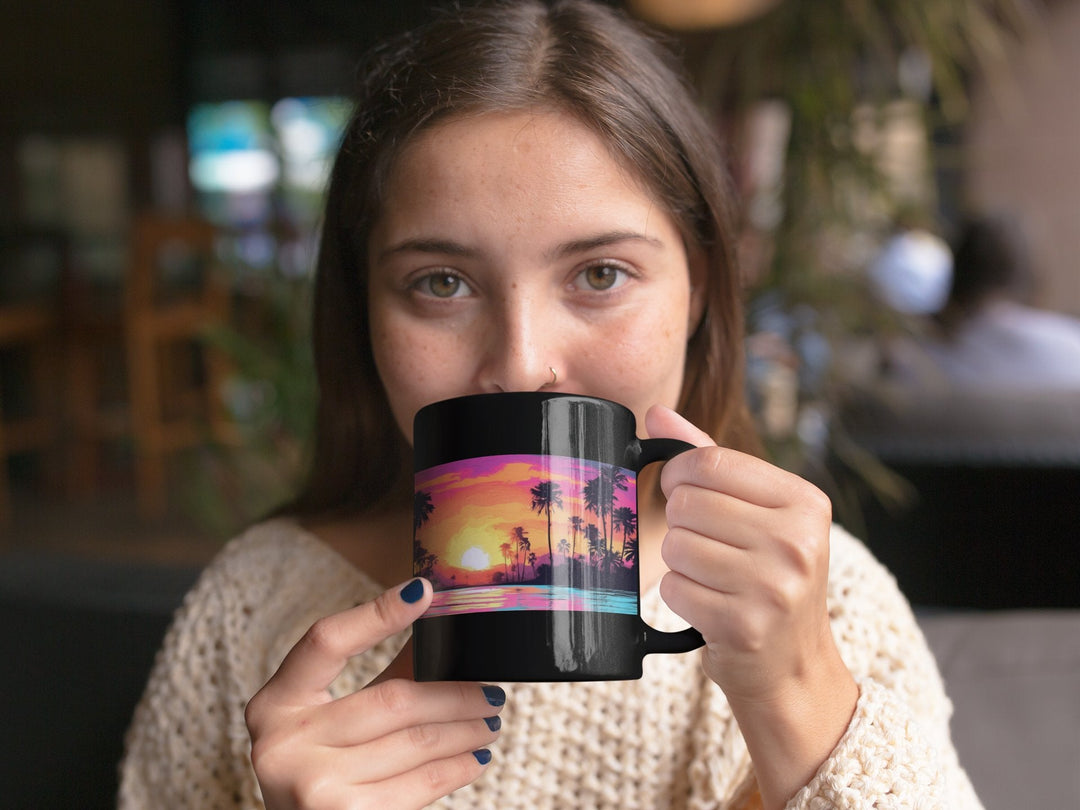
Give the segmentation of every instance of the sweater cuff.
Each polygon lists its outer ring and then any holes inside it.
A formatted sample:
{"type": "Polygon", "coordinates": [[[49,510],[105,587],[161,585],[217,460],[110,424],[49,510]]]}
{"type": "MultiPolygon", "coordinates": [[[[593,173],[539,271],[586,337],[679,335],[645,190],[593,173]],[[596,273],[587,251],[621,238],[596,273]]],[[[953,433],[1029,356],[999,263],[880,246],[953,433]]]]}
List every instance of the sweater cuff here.
{"type": "Polygon", "coordinates": [[[812,780],[787,803],[787,810],[853,810],[870,807],[881,808],[917,808],[928,810],[945,807],[945,781],[937,753],[927,741],[907,707],[897,701],[891,692],[873,680],[858,680],[860,694],[852,720],[836,747],[812,780]]]}

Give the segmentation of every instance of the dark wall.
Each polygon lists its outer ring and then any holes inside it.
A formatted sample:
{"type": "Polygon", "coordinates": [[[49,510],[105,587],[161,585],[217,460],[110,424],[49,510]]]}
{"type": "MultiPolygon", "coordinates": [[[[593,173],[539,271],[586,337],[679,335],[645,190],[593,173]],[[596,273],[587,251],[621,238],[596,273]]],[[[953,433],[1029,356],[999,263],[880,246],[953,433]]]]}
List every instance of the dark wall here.
{"type": "Polygon", "coordinates": [[[177,8],[167,0],[89,0],[77,3],[50,0],[38,3],[0,3],[0,30],[3,41],[0,54],[0,132],[38,131],[61,134],[140,131],[174,119],[178,115],[180,70],[179,42],[174,35],[179,28],[177,8]]]}
{"type": "MultiPolygon", "coordinates": [[[[1076,549],[1077,527],[1080,523],[1080,466],[1073,464],[1029,464],[1002,462],[914,460],[883,461],[914,488],[915,497],[904,507],[887,508],[865,490],[860,503],[866,530],[858,532],[878,559],[892,572],[905,596],[916,606],[928,608],[956,608],[973,610],[1074,609],[1080,606],[1080,553],[1076,549]]],[[[837,478],[847,475],[836,467],[837,478]]]]}
{"type": "Polygon", "coordinates": [[[213,73],[200,68],[206,61],[225,57],[262,65],[258,83],[248,85],[271,96],[285,91],[319,93],[341,84],[341,78],[327,76],[329,70],[353,62],[362,51],[388,33],[416,24],[424,17],[429,0],[316,0],[276,0],[85,0],[76,4],[61,0],[34,3],[0,3],[0,99],[0,133],[41,131],[53,134],[139,133],[182,120],[185,105],[194,97],[226,96],[236,72],[219,74],[220,87],[215,86],[213,73]]]}
{"type": "Polygon", "coordinates": [[[198,569],[170,568],[29,553],[5,555],[0,561],[0,728],[5,734],[0,746],[0,793],[3,807],[13,810],[104,810],[114,807],[123,737],[147,680],[154,657],[174,611],[197,577],[198,569]]]}
{"type": "Polygon", "coordinates": [[[0,223],[20,220],[17,157],[18,145],[28,133],[54,138],[104,136],[121,141],[129,154],[133,203],[143,205],[148,195],[149,142],[164,129],[182,127],[191,102],[244,98],[273,100],[284,95],[320,95],[348,92],[355,63],[363,51],[389,34],[417,24],[430,14],[431,0],[133,0],[41,0],[37,2],[0,2],[0,223]]]}

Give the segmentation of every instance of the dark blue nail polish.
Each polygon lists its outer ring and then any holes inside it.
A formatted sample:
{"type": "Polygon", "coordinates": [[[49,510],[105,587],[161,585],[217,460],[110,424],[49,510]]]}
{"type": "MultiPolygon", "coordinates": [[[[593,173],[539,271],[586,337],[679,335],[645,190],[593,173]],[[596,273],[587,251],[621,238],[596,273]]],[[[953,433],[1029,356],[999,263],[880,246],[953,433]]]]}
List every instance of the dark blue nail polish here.
{"type": "Polygon", "coordinates": [[[504,705],[506,697],[504,690],[497,686],[486,685],[482,687],[483,694],[490,706],[500,706],[504,705]]]}
{"type": "Polygon", "coordinates": [[[403,601],[410,604],[414,603],[420,600],[424,593],[424,588],[422,580],[418,579],[414,579],[400,591],[400,595],[403,601]]]}
{"type": "Polygon", "coordinates": [[[491,732],[499,731],[501,727],[501,719],[497,716],[484,718],[484,721],[491,732]]]}
{"type": "Polygon", "coordinates": [[[472,752],[474,756],[480,765],[486,765],[492,760],[492,754],[490,750],[486,749],[480,749],[472,752]]]}

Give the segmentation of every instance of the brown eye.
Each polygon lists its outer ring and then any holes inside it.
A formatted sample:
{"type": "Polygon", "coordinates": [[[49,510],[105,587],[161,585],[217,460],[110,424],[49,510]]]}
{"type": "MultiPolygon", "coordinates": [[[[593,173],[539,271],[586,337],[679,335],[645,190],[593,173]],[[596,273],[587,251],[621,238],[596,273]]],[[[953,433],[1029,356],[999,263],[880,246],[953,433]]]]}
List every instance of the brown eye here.
{"type": "Polygon", "coordinates": [[[583,273],[582,276],[589,288],[596,290],[607,290],[613,287],[619,280],[621,270],[609,265],[596,265],[586,269],[583,273]]]}
{"type": "Polygon", "coordinates": [[[432,296],[440,298],[452,298],[466,293],[468,289],[460,277],[451,273],[436,273],[425,277],[422,281],[421,287],[432,296]]]}

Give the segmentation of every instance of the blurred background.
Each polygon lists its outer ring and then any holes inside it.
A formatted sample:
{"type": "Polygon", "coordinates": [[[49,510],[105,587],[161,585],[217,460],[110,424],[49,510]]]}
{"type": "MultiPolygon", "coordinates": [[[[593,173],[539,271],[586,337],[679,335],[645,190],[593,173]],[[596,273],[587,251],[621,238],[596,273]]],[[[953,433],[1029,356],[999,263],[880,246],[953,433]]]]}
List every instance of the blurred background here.
{"type": "MultiPolygon", "coordinates": [[[[303,474],[314,393],[307,343],[309,290],[325,177],[349,109],[347,99],[359,54],[387,35],[425,20],[432,4],[423,0],[234,0],[46,0],[0,6],[0,615],[4,695],[35,693],[34,699],[5,701],[0,728],[22,728],[20,750],[0,772],[0,788],[24,807],[100,806],[85,796],[108,796],[122,731],[168,617],[200,569],[231,535],[285,499],[303,474]],[[61,676],[91,660],[112,662],[79,687],[61,676]],[[63,764],[69,779],[51,780],[33,768],[44,754],[63,764]],[[45,673],[66,687],[43,695],[45,673]],[[62,735],[41,716],[69,718],[62,735]]],[[[1074,264],[1080,242],[1080,0],[636,0],[619,4],[674,39],[726,150],[739,199],[740,250],[749,306],[747,393],[773,460],[815,481],[832,496],[838,517],[888,565],[922,616],[940,612],[1065,611],[1080,606],[1080,274],[1074,264]],[[973,261],[959,247],[974,220],[1008,233],[1024,280],[990,319],[948,299],[973,261]]],[[[988,764],[982,782],[1003,795],[988,764]]]]}

